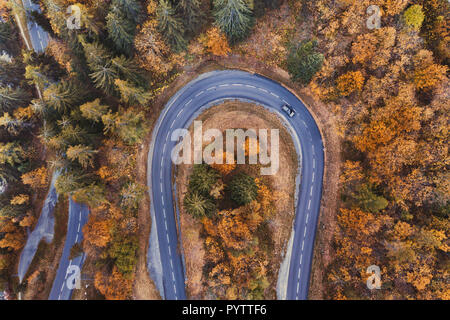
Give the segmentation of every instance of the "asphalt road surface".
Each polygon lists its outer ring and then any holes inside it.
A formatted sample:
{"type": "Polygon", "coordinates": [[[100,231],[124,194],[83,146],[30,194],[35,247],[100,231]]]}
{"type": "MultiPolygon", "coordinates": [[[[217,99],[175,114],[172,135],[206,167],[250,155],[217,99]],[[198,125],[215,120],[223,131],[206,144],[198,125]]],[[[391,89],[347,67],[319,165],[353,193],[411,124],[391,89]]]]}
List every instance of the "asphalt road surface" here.
{"type": "Polygon", "coordinates": [[[30,19],[29,14],[30,11],[36,11],[40,12],[39,5],[32,3],[31,0],[22,0],[23,5],[27,13],[27,25],[31,40],[32,44],[34,50],[39,53],[44,51],[48,44],[49,38],[48,34],[38,25],[30,19]]]}
{"type": "Polygon", "coordinates": [[[82,229],[88,219],[89,211],[88,206],[79,204],[70,199],[69,210],[68,228],[64,248],[50,294],[48,300],[70,300],[76,282],[76,274],[78,273],[80,280],[81,278],[81,269],[85,259],[85,254],[70,259],[70,252],[72,247],[77,243],[81,243],[83,238],[82,229]]]}
{"type": "Polygon", "coordinates": [[[324,158],[322,139],[314,119],[300,100],[280,84],[261,76],[240,71],[229,70],[227,71],[216,71],[204,74],[184,87],[168,102],[159,119],[154,131],[148,158],[148,184],[150,192],[152,213],[155,217],[156,229],[163,274],[163,296],[167,299],[186,299],[185,288],[185,278],[182,258],[178,245],[176,218],[173,205],[171,152],[177,142],[171,142],[171,134],[175,129],[187,128],[200,112],[227,99],[237,99],[262,105],[284,117],[294,131],[294,139],[300,140],[302,162],[301,181],[297,198],[293,248],[289,269],[289,276],[286,299],[307,299],[315,235],[321,199],[324,158]],[[296,115],[291,119],[280,109],[285,102],[295,109],[296,115]]]}

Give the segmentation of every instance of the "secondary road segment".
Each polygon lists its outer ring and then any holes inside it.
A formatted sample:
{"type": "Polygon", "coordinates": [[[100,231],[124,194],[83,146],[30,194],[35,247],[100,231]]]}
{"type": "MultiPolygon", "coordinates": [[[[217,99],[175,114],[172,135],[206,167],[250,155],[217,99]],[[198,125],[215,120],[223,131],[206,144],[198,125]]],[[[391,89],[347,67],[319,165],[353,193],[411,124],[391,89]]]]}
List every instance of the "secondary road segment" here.
{"type": "Polygon", "coordinates": [[[74,289],[82,289],[76,285],[78,285],[81,278],[81,269],[85,260],[85,254],[83,253],[75,257],[71,257],[71,248],[76,244],[80,244],[83,238],[82,228],[87,222],[89,214],[89,209],[86,205],[82,205],[75,202],[70,197],[69,202],[69,215],[67,227],[67,233],[62,255],[59,264],[48,300],[70,300],[74,289]]]}
{"type": "Polygon", "coordinates": [[[228,70],[205,73],[186,85],[171,98],[162,112],[155,127],[148,157],[148,183],[151,202],[151,214],[156,227],[152,229],[152,240],[158,239],[158,244],[150,241],[149,260],[155,257],[150,255],[155,247],[159,254],[162,278],[160,289],[162,296],[166,299],[186,299],[183,259],[178,237],[177,216],[174,206],[175,202],[172,181],[173,167],[170,154],[176,143],[170,139],[174,130],[189,127],[192,122],[203,110],[227,100],[240,100],[257,104],[265,107],[281,116],[291,129],[294,140],[299,142],[302,162],[298,178],[300,182],[296,198],[296,215],[293,229],[294,235],[289,267],[288,285],[286,295],[286,299],[307,299],[314,242],[321,200],[324,165],[324,154],[322,138],[314,119],[303,103],[291,92],[279,83],[259,75],[237,70],[228,70]],[[293,118],[289,118],[280,110],[285,103],[292,106],[297,113],[293,118]]]}
{"type": "MultiPolygon", "coordinates": [[[[66,240],[63,251],[48,300],[70,300],[74,289],[76,287],[72,280],[75,280],[75,273],[78,273],[81,269],[85,259],[84,253],[77,257],[70,259],[70,252],[72,247],[77,243],[81,243],[83,237],[82,232],[82,228],[87,221],[89,213],[89,208],[85,205],[81,205],[70,199],[69,206],[69,215],[66,240]]],[[[54,186],[55,180],[52,178],[52,182],[45,206],[39,220],[43,223],[38,225],[35,231],[31,234],[21,255],[19,266],[19,272],[20,281],[22,281],[33,258],[42,235],[51,234],[53,239],[53,232],[54,224],[52,216],[57,197],[54,186]]],[[[27,25],[33,48],[35,52],[42,53],[48,45],[49,35],[38,25],[28,19],[27,25]]],[[[23,5],[29,19],[30,11],[40,11],[39,5],[33,3],[29,0],[22,0],[23,5]]],[[[37,88],[40,97],[41,95],[39,88],[37,88]]],[[[26,37],[23,41],[27,42],[26,37]]]]}
{"type": "Polygon", "coordinates": [[[43,30],[36,22],[32,21],[29,16],[33,10],[34,11],[41,12],[39,5],[31,2],[31,0],[22,0],[23,6],[26,11],[27,15],[27,25],[33,48],[36,52],[40,53],[44,51],[48,44],[49,38],[48,33],[43,30]]]}

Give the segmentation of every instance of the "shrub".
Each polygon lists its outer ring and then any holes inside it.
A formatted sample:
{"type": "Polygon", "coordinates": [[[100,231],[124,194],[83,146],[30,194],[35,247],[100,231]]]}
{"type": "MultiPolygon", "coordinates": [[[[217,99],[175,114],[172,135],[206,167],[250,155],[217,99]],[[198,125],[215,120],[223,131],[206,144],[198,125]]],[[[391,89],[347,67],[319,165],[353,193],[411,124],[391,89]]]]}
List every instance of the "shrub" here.
{"type": "Polygon", "coordinates": [[[424,20],[425,16],[422,9],[422,6],[418,5],[413,5],[406,10],[404,14],[404,19],[407,26],[411,27],[415,30],[420,30],[421,27],[424,20]]]}
{"type": "Polygon", "coordinates": [[[352,93],[356,91],[361,91],[362,88],[364,84],[364,77],[360,71],[355,71],[357,72],[349,72],[345,74],[340,76],[337,80],[337,87],[339,91],[342,96],[348,96],[352,93]]]}
{"type": "Polygon", "coordinates": [[[305,85],[309,83],[313,77],[321,68],[324,60],[324,56],[316,50],[317,46],[317,41],[309,40],[311,41],[304,41],[297,47],[291,49],[289,55],[287,59],[287,67],[292,79],[295,81],[299,81],[305,85]]]}
{"type": "Polygon", "coordinates": [[[233,179],[230,183],[229,187],[229,191],[232,199],[236,204],[240,206],[245,205],[256,199],[258,193],[258,189],[256,184],[254,178],[251,177],[245,174],[239,174],[233,178],[233,179]]]}
{"type": "Polygon", "coordinates": [[[191,193],[196,192],[202,195],[208,195],[219,178],[218,172],[205,164],[201,164],[194,166],[193,172],[189,180],[189,192],[191,193]]]}

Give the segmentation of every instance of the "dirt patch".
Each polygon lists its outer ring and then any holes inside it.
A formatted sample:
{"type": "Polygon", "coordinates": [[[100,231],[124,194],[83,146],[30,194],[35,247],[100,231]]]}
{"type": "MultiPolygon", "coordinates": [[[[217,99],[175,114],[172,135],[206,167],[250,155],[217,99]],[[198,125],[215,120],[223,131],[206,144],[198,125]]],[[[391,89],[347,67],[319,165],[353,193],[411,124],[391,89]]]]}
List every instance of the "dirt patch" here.
{"type": "MultiPolygon", "coordinates": [[[[237,101],[231,101],[211,108],[202,113],[197,119],[203,121],[203,131],[214,128],[223,132],[227,129],[280,129],[280,167],[278,173],[268,177],[273,193],[277,195],[275,203],[275,215],[269,220],[269,225],[273,232],[274,249],[271,255],[270,268],[274,271],[269,277],[271,288],[268,298],[276,299],[275,291],[277,280],[277,273],[286,248],[295,215],[294,206],[295,180],[298,170],[298,162],[295,148],[289,133],[283,125],[277,115],[262,107],[237,101]]],[[[187,297],[193,299],[203,299],[206,291],[203,285],[202,273],[204,264],[204,253],[203,245],[204,239],[200,237],[201,224],[185,212],[181,203],[187,190],[188,178],[192,171],[192,165],[177,165],[177,178],[176,176],[178,206],[180,210],[180,218],[183,249],[186,263],[187,297]]],[[[189,130],[193,133],[192,125],[189,130]]]]}

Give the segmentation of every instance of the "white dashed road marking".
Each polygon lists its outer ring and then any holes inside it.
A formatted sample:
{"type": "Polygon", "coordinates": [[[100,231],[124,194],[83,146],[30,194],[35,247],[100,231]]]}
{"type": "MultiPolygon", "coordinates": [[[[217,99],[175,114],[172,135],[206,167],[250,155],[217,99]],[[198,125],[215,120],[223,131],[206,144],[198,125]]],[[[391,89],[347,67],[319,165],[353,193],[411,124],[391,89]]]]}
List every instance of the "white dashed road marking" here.
{"type": "Polygon", "coordinates": [[[277,97],[275,98],[280,98],[278,95],[272,92],[270,92],[271,95],[277,97]]]}

